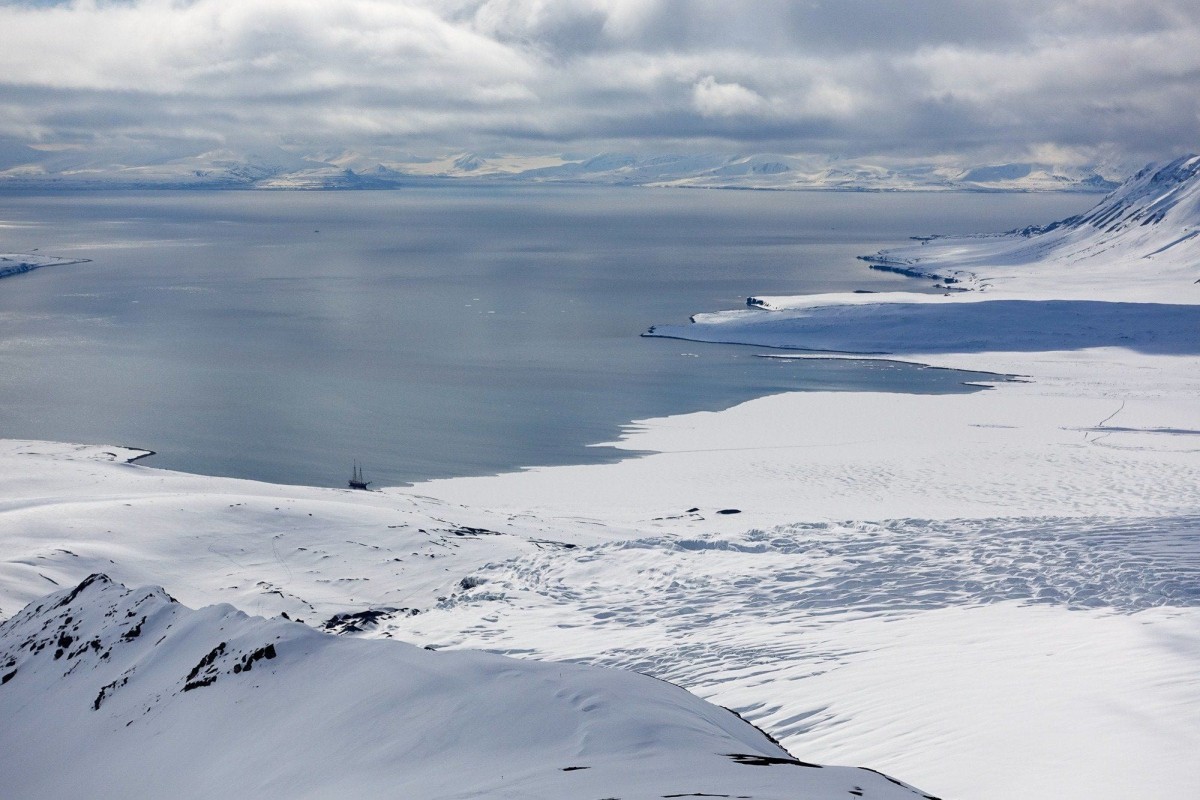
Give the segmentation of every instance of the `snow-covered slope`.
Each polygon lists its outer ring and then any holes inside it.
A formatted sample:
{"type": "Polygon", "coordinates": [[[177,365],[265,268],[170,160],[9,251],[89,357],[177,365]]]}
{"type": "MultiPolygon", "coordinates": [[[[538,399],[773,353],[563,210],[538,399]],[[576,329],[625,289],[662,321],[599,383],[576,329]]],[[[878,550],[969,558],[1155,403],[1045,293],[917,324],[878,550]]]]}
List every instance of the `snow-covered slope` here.
{"type": "Polygon", "coordinates": [[[908,798],[929,797],[871,770],[821,767],[799,761],[730,711],[713,706],[670,684],[630,672],[565,664],[544,664],[470,652],[434,652],[396,642],[352,640],[319,633],[294,621],[249,617],[226,604],[190,611],[158,588],[128,589],[99,574],[31,605],[0,626],[0,790],[6,799],[82,796],[105,798],[206,798],[231,794],[264,797],[550,798],[732,796],[747,798],[908,798]]]}
{"type": "Polygon", "coordinates": [[[653,326],[645,335],[788,348],[872,354],[928,355],[949,353],[1024,352],[1120,347],[1141,352],[1196,356],[1200,335],[1200,155],[1187,155],[1165,164],[1144,168],[1086,213],[1060,221],[999,234],[958,237],[918,237],[920,243],[861,257],[874,268],[937,281],[946,296],[905,293],[748,297],[750,309],[696,314],[691,325],[653,326]]]}
{"type": "Polygon", "coordinates": [[[1101,299],[1118,294],[1126,298],[1191,303],[1200,302],[1200,155],[1186,155],[1167,164],[1146,166],[1085,214],[1043,226],[1034,226],[994,236],[923,239],[920,244],[864,257],[873,267],[936,279],[953,288],[988,289],[999,287],[1018,294],[1101,299]]]}
{"type": "Polygon", "coordinates": [[[1178,390],[1140,363],[1133,393],[1111,377],[1125,370],[1107,360],[1095,364],[1107,390],[1081,401],[1039,361],[1037,382],[1006,384],[996,391],[938,397],[827,392],[776,395],[732,409],[641,423],[622,446],[656,455],[614,464],[549,469],[376,492],[276,485],[168,472],[125,462],[141,453],[117,448],[3,442],[0,464],[0,616],[98,571],[132,585],[160,583],[192,607],[225,602],[254,613],[300,617],[313,628],[448,648],[480,648],[516,656],[632,668],[676,683],[748,718],[808,762],[870,765],[944,797],[983,800],[1052,796],[1072,800],[1189,796],[1200,784],[1188,757],[1200,747],[1200,686],[1188,681],[1200,656],[1197,567],[1200,462],[1195,455],[1200,369],[1183,373],[1178,390]]]}

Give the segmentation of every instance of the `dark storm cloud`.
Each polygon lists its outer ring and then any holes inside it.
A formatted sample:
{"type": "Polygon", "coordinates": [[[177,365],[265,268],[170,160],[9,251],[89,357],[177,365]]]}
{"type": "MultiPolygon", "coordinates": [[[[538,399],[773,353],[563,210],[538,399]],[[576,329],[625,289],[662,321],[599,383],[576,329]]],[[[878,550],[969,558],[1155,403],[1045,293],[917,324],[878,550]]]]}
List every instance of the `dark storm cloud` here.
{"type": "Polygon", "coordinates": [[[1200,2],[1167,0],[1149,5],[1121,0],[907,0],[840,0],[836,2],[671,0],[211,0],[0,2],[0,137],[37,146],[60,141],[213,143],[254,138],[329,147],[384,141],[446,148],[551,149],[556,145],[641,150],[715,146],[811,152],[1022,157],[1045,151],[1082,158],[1101,151],[1156,158],[1200,146],[1200,2]]]}

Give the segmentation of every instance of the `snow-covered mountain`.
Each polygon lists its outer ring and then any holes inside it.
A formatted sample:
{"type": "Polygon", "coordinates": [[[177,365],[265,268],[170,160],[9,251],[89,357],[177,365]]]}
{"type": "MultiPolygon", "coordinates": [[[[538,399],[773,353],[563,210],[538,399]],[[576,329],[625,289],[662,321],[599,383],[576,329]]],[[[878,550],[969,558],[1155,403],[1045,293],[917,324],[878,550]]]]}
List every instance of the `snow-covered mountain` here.
{"type": "Polygon", "coordinates": [[[965,167],[945,164],[860,162],[796,157],[755,155],[730,159],[718,167],[661,181],[662,185],[708,188],[821,189],[896,191],[1104,191],[1114,188],[1118,184],[1101,175],[1094,166],[1081,168],[1039,163],[1022,163],[965,167]]]}
{"type": "Polygon", "coordinates": [[[296,621],[249,617],[228,605],[188,610],[160,588],[130,589],[96,573],[75,587],[36,601],[0,626],[0,786],[6,799],[85,796],[110,798],[213,797],[233,792],[260,797],[551,798],[733,796],[748,798],[913,798],[930,797],[872,770],[818,766],[801,762],[741,718],[670,684],[631,672],[567,664],[521,661],[470,651],[436,652],[397,642],[351,639],[319,633],[296,621]]]}
{"type": "Polygon", "coordinates": [[[874,161],[782,154],[674,154],[640,155],[623,153],[522,155],[464,152],[429,158],[389,150],[292,152],[274,146],[242,150],[220,149],[194,155],[63,152],[43,152],[28,148],[14,150],[0,160],[0,187],[25,188],[107,187],[317,189],[390,188],[430,179],[498,180],[535,183],[579,183],[668,187],[798,190],[825,189],[884,191],[915,190],[1022,191],[1106,191],[1118,185],[1109,179],[1115,170],[1097,165],[1075,166],[1028,162],[981,165],[874,161]]]}
{"type": "Polygon", "coordinates": [[[222,148],[193,154],[126,152],[91,152],[75,150],[30,151],[37,156],[29,161],[7,165],[0,173],[0,187],[32,188],[234,188],[258,186],[280,175],[303,175],[313,171],[340,171],[334,165],[308,155],[294,153],[278,147],[258,147],[251,149],[222,148]]]}
{"type": "Polygon", "coordinates": [[[1020,292],[1098,298],[1117,293],[1132,299],[1152,299],[1164,302],[1193,302],[1200,293],[1200,155],[1188,154],[1168,163],[1147,165],[1086,213],[1046,225],[1029,227],[997,235],[965,237],[920,237],[920,244],[889,250],[862,258],[876,268],[937,280],[947,287],[984,290],[999,287],[1020,292]]]}

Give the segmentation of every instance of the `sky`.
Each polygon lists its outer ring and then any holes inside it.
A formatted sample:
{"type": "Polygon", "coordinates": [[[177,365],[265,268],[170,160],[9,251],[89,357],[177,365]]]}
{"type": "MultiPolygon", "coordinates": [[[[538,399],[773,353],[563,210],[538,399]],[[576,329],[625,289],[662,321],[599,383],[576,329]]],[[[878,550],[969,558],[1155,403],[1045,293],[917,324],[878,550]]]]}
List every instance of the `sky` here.
{"type": "Polygon", "coordinates": [[[1135,163],[1200,150],[1200,0],[741,0],[72,0],[0,0],[0,167],[29,145],[44,151],[141,152],[147,159],[227,147],[277,146],[308,151],[388,147],[415,153],[751,152],[975,161],[1040,160],[1074,163],[1117,158],[1135,163]]]}

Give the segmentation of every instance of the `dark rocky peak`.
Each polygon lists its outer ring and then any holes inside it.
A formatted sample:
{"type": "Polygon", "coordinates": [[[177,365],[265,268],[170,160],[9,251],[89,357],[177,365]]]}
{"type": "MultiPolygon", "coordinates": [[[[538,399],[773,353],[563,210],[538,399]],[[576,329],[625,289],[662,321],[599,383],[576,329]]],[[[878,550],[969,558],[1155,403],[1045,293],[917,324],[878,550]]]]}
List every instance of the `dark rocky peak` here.
{"type": "Polygon", "coordinates": [[[298,624],[252,618],[226,604],[195,611],[185,608],[158,586],[130,589],[102,574],[92,574],[73,589],[61,591],[31,604],[0,626],[0,691],[48,691],[77,697],[77,704],[98,711],[120,688],[152,672],[141,692],[159,699],[212,685],[221,677],[251,672],[261,662],[275,659],[286,631],[303,636],[311,631],[298,624]]]}

